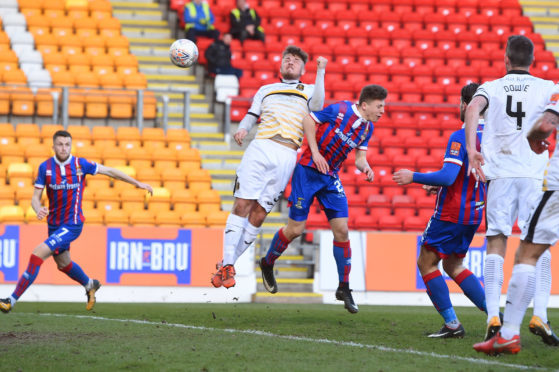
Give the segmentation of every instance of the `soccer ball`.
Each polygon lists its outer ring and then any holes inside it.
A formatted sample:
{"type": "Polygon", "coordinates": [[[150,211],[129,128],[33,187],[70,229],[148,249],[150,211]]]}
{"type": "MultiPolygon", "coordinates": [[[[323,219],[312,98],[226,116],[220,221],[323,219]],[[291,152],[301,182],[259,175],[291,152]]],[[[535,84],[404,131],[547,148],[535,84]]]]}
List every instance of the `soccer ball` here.
{"type": "Polygon", "coordinates": [[[171,62],[175,65],[182,68],[188,68],[195,64],[198,59],[199,52],[197,47],[195,43],[190,40],[186,39],[178,39],[171,45],[169,53],[171,62]]]}

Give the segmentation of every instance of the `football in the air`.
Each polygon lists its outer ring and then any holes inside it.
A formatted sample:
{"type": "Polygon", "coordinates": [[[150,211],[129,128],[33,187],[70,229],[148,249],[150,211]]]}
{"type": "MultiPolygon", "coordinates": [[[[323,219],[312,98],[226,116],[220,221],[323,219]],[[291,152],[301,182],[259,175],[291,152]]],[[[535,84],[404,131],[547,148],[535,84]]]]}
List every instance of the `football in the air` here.
{"type": "Polygon", "coordinates": [[[170,48],[170,59],[173,64],[179,67],[184,68],[188,68],[194,65],[198,59],[199,52],[197,47],[195,43],[190,40],[186,39],[181,39],[174,41],[170,48]]]}

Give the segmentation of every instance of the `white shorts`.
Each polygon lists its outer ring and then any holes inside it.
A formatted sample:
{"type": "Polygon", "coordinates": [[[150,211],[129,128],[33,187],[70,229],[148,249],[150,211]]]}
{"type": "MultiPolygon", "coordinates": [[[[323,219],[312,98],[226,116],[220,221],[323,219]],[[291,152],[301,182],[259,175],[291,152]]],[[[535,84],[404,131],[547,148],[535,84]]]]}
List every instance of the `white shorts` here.
{"type": "Polygon", "coordinates": [[[542,244],[547,244],[554,245],[559,239],[559,191],[545,191],[540,197],[532,209],[532,212],[521,235],[521,239],[531,243],[542,244]]]}
{"type": "Polygon", "coordinates": [[[235,184],[234,197],[250,200],[257,200],[260,205],[269,213],[280,198],[293,172],[297,158],[297,152],[290,148],[268,139],[255,139],[250,144],[246,150],[237,171],[237,178],[235,184]]]}
{"type": "Polygon", "coordinates": [[[486,207],[487,229],[486,236],[493,236],[501,234],[507,236],[511,235],[514,223],[518,218],[518,225],[522,231],[528,220],[532,208],[542,193],[542,180],[530,178],[501,178],[488,181],[487,190],[487,202],[486,207]]]}

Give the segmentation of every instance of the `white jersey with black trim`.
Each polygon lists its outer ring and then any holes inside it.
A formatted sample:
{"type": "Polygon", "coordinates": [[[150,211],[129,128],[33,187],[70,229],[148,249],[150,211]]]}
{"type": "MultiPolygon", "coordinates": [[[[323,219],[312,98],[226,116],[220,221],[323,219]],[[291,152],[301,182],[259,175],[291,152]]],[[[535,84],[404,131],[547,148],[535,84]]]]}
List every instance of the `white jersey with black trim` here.
{"type": "Polygon", "coordinates": [[[485,124],[481,148],[485,163],[483,170],[488,179],[519,177],[542,179],[549,156],[547,151],[542,154],[535,154],[530,148],[526,136],[532,126],[543,111],[549,99],[554,82],[535,77],[524,71],[514,70],[509,72],[502,78],[482,84],[477,90],[474,96],[483,96],[488,101],[488,106],[484,116],[485,124]]]}
{"type": "Polygon", "coordinates": [[[311,98],[314,91],[314,85],[305,84],[296,81],[292,82],[282,82],[265,85],[260,88],[255,95],[251,106],[248,113],[261,118],[255,138],[258,139],[268,139],[278,135],[284,138],[292,141],[300,147],[304,138],[302,122],[305,115],[309,113],[308,103],[311,98]]]}
{"type": "MultiPolygon", "coordinates": [[[[544,174],[543,191],[554,190],[559,190],[559,150],[556,144],[556,147],[552,157],[551,158],[544,174]]],[[[549,111],[558,115],[559,117],[559,82],[555,87],[551,95],[551,97],[548,101],[548,105],[546,106],[545,111],[549,111]]],[[[559,131],[557,131],[556,138],[559,142],[559,131]]]]}

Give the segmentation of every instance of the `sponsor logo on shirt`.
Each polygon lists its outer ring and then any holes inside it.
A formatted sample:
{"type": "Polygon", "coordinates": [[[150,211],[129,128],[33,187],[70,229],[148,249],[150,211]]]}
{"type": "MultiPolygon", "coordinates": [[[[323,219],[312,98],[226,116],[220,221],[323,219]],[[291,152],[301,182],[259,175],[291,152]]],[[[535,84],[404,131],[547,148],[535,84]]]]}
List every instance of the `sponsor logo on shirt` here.
{"type": "Polygon", "coordinates": [[[49,184],[49,187],[54,190],[68,190],[77,189],[79,186],[80,188],[80,183],[76,183],[70,184],[65,183],[65,181],[64,179],[62,184],[49,184]]]}
{"type": "Polygon", "coordinates": [[[451,143],[450,154],[454,156],[458,156],[461,148],[461,143],[457,142],[453,142],[451,143]]]}
{"type": "Polygon", "coordinates": [[[344,133],[338,128],[336,128],[335,131],[339,138],[351,147],[354,148],[358,146],[351,138],[344,133]]]}

